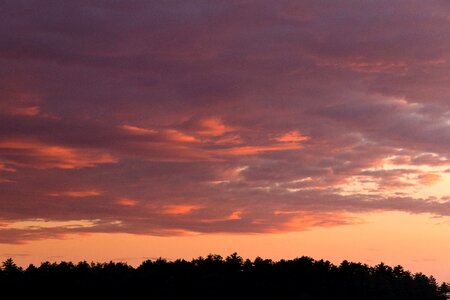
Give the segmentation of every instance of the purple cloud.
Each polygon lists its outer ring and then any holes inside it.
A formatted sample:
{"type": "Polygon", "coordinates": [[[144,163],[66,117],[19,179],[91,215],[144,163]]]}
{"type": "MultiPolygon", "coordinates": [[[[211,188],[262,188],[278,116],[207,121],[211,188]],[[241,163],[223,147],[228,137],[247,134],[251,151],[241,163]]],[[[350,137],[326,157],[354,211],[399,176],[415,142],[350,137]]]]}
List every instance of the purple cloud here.
{"type": "Polygon", "coordinates": [[[237,1],[222,3],[129,1],[125,2],[3,1],[0,16],[0,243],[14,243],[86,232],[121,232],[160,235],[219,232],[278,232],[361,222],[356,216],[369,212],[391,210],[449,216],[449,202],[445,195],[417,197],[412,190],[444,180],[449,163],[450,130],[449,115],[449,4],[445,1],[383,1],[345,1],[331,4],[326,1],[237,1]],[[55,226],[30,228],[16,225],[33,220],[55,221],[55,226]],[[89,226],[66,226],[59,222],[74,222],[89,219],[89,226]]]}

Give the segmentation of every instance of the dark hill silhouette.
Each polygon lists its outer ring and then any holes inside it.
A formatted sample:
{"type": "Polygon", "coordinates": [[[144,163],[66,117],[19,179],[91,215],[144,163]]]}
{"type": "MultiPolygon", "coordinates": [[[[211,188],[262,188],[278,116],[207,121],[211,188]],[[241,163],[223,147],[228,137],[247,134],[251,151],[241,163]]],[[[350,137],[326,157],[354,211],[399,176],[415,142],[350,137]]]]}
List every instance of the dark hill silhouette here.
{"type": "Polygon", "coordinates": [[[8,299],[20,299],[26,297],[67,298],[96,296],[106,299],[116,298],[125,299],[294,299],[313,300],[317,299],[400,300],[406,299],[417,300],[435,300],[447,299],[448,287],[445,283],[438,285],[433,277],[419,273],[413,274],[405,270],[401,266],[391,267],[382,263],[373,267],[363,264],[344,261],[338,266],[323,260],[315,260],[309,257],[302,257],[291,260],[274,261],[257,257],[254,261],[244,260],[235,253],[225,258],[213,254],[188,261],[180,259],[173,261],[161,259],[144,261],[139,267],[135,268],[124,263],[94,263],[80,262],[76,264],[69,262],[52,263],[44,262],[38,267],[31,265],[24,270],[16,265],[11,258],[3,262],[0,273],[0,296],[14,297],[8,299]]]}

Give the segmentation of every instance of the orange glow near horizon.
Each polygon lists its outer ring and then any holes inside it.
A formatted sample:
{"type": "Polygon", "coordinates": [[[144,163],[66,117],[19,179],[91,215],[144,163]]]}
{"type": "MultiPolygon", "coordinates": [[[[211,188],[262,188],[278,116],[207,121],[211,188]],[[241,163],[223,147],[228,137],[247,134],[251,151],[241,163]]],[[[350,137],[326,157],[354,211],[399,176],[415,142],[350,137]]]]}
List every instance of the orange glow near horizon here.
{"type": "Polygon", "coordinates": [[[32,241],[25,244],[8,245],[0,244],[0,253],[3,260],[12,256],[18,264],[25,267],[30,263],[37,264],[44,261],[57,261],[68,260],[77,262],[82,260],[93,261],[123,261],[135,266],[147,259],[165,258],[172,260],[179,258],[189,259],[214,253],[226,256],[236,251],[245,258],[253,259],[257,256],[278,260],[293,258],[304,255],[319,259],[326,259],[338,265],[344,259],[373,265],[383,262],[390,265],[400,264],[411,271],[434,275],[440,281],[450,281],[449,263],[450,239],[448,235],[450,224],[448,218],[435,218],[425,215],[412,215],[398,212],[370,213],[359,224],[316,228],[307,231],[266,234],[201,234],[181,236],[170,236],[162,237],[126,234],[88,234],[67,236],[63,240],[55,239],[32,241]]]}

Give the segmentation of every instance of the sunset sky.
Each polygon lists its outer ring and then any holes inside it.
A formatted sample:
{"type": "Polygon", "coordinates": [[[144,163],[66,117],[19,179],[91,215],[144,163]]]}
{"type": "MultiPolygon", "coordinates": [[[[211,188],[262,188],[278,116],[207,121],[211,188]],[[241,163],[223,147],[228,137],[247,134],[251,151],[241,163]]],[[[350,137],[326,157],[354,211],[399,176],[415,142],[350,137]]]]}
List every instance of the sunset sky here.
{"type": "Polygon", "coordinates": [[[5,0],[0,2],[0,260],[12,257],[22,266],[48,260],[126,261],[134,265],[148,258],[188,259],[213,252],[226,255],[236,251],[243,257],[288,258],[305,255],[338,263],[344,259],[375,265],[382,261],[450,281],[450,6],[449,0],[245,1],[31,1],[5,0]]]}

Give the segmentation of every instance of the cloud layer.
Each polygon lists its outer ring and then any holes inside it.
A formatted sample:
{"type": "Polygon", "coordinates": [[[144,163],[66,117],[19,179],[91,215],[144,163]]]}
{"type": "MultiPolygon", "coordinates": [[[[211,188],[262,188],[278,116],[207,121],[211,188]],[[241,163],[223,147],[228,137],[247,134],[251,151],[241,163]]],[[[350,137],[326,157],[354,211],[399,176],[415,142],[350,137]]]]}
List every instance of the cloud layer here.
{"type": "Polygon", "coordinates": [[[124,232],[140,234],[169,235],[221,232],[251,233],[302,230],[314,226],[331,226],[361,222],[360,215],[368,212],[392,210],[450,216],[450,199],[442,190],[426,195],[422,190],[448,180],[450,139],[450,38],[450,4],[446,1],[383,1],[343,1],[331,4],[327,1],[232,1],[220,3],[189,1],[167,2],[153,1],[99,2],[2,1],[0,24],[0,230],[0,243],[12,243],[84,232],[124,232]],[[52,226],[42,226],[47,222],[57,222],[52,226]]]}

